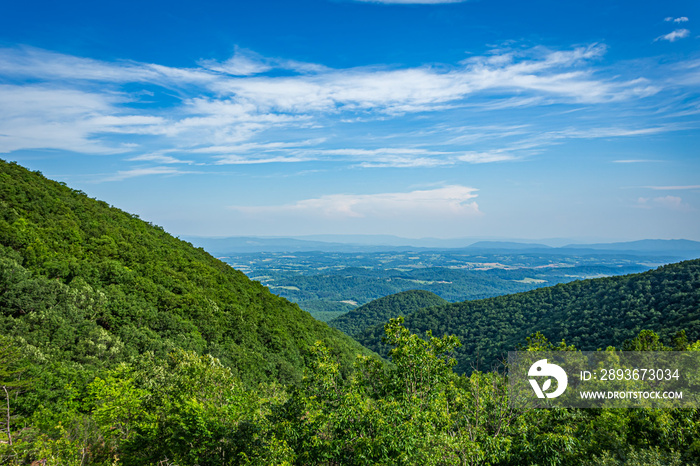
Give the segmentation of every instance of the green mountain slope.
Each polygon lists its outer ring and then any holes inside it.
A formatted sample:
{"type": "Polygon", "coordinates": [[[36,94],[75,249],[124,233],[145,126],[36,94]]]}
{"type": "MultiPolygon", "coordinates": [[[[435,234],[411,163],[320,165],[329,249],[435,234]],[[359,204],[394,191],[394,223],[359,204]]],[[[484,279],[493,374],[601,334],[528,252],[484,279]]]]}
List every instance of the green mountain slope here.
{"type": "Polygon", "coordinates": [[[299,380],[303,370],[305,349],[319,339],[335,352],[346,369],[356,354],[367,351],[339,331],[315,320],[296,305],[272,294],[263,286],[199,249],[138,218],[12,163],[0,161],[0,334],[19,337],[48,358],[102,366],[128,360],[149,350],[158,356],[177,348],[211,354],[236,371],[241,379],[251,383],[269,380],[288,382],[299,380]]]}
{"type": "MultiPolygon", "coordinates": [[[[414,333],[422,334],[431,329],[435,335],[457,334],[463,346],[457,350],[457,372],[470,372],[474,366],[486,370],[509,351],[524,343],[527,337],[538,331],[551,341],[557,342],[563,340],[583,350],[594,350],[612,345],[620,347],[625,340],[635,337],[642,329],[654,330],[667,341],[678,330],[686,330],[690,342],[700,338],[700,259],[665,266],[645,273],[572,282],[522,293],[481,300],[451,304],[419,310],[406,317],[405,324],[414,333]]],[[[368,329],[355,336],[358,341],[386,356],[386,349],[381,341],[383,326],[379,325],[368,329]]]]}
{"type": "Polygon", "coordinates": [[[327,323],[353,337],[368,327],[386,323],[389,319],[401,316],[406,316],[419,309],[449,303],[434,293],[422,290],[410,290],[377,299],[344,314],[327,323]]]}

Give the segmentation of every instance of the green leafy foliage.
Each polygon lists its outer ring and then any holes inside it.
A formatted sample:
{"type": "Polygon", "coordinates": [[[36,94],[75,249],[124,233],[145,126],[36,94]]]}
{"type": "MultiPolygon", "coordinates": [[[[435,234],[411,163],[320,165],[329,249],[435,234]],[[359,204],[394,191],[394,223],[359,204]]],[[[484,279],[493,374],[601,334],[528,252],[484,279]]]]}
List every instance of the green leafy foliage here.
{"type": "Polygon", "coordinates": [[[699,464],[700,460],[700,414],[697,409],[570,410],[566,409],[521,410],[508,403],[508,383],[504,373],[460,370],[460,357],[477,347],[494,353],[523,343],[526,350],[577,350],[570,343],[587,347],[624,340],[625,349],[700,351],[697,328],[698,260],[669,266],[648,274],[567,285],[494,300],[428,308],[401,318],[391,320],[381,328],[381,339],[392,365],[380,360],[335,329],[331,329],[209,255],[140,220],[12,164],[0,163],[0,383],[6,398],[0,413],[0,464],[57,466],[72,465],[383,465],[579,465],[699,464]],[[468,324],[467,339],[432,335],[461,323],[468,324]],[[426,316],[439,316],[419,336],[409,329],[426,316]],[[566,330],[567,343],[551,344],[546,337],[566,330]]]}
{"type": "MultiPolygon", "coordinates": [[[[409,332],[398,318],[385,325],[385,342],[391,346],[392,367],[370,357],[358,355],[352,376],[343,378],[337,358],[320,340],[308,350],[309,365],[299,386],[259,385],[255,391],[245,387],[236,376],[217,359],[182,350],[171,352],[164,360],[147,353],[134,362],[100,372],[83,390],[73,390],[60,417],[49,420],[49,414],[37,409],[28,428],[21,430],[13,447],[0,443],[0,459],[13,466],[33,461],[48,465],[227,465],[240,464],[323,465],[416,464],[439,465],[579,465],[697,464],[700,459],[700,414],[697,409],[547,409],[527,410],[509,405],[507,377],[502,373],[473,371],[469,376],[453,373],[454,351],[461,344],[455,336],[421,338],[409,332]]],[[[564,344],[553,345],[539,334],[527,341],[524,350],[576,350],[564,344]]],[[[640,341],[658,340],[657,336],[647,331],[637,336],[640,341]]],[[[689,349],[700,349],[699,342],[689,345],[689,349]]]]}
{"type": "Polygon", "coordinates": [[[38,354],[52,361],[70,361],[95,368],[110,367],[149,351],[161,357],[177,348],[215,356],[247,383],[266,381],[296,382],[301,379],[304,365],[303,350],[320,339],[336,351],[346,372],[351,368],[354,353],[365,351],[351,339],[319,322],[293,304],[270,293],[266,288],[203,251],[173,237],[158,227],[14,164],[0,161],[0,333],[19,337],[38,354]]]}
{"type": "Polygon", "coordinates": [[[26,378],[27,367],[24,362],[21,354],[17,347],[16,343],[10,338],[0,335],[0,437],[0,441],[11,446],[13,443],[13,429],[18,422],[16,414],[13,409],[19,395],[22,391],[27,389],[30,380],[26,378]]]}

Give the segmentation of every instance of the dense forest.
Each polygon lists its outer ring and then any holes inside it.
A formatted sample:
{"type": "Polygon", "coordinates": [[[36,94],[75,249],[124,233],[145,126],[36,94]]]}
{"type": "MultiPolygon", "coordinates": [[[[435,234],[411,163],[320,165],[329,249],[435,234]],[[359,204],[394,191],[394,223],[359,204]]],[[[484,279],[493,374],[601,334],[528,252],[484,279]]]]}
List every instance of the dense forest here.
{"type": "MultiPolygon", "coordinates": [[[[494,300],[430,307],[406,316],[413,321],[407,328],[400,317],[381,326],[390,362],[384,361],[339,331],[327,326],[210,255],[129,214],[13,164],[0,163],[0,464],[57,466],[114,465],[370,465],[523,465],[683,465],[700,463],[700,412],[696,409],[523,409],[509,404],[506,373],[494,371],[462,371],[460,358],[475,342],[452,335],[413,334],[414,318],[463,307],[470,309],[472,330],[488,319],[479,317],[494,300]]],[[[697,330],[698,260],[639,275],[565,285],[497,299],[512,305],[489,311],[506,336],[526,350],[574,350],[571,335],[577,335],[583,347],[608,338],[606,345],[627,337],[626,349],[700,351],[697,330]],[[567,328],[567,343],[550,343],[540,333],[530,337],[513,330],[524,322],[523,331],[567,328]],[[601,315],[587,314],[583,308],[608,310],[601,315]],[[638,326],[659,328],[634,334],[638,326]]],[[[498,335],[486,335],[500,351],[505,343],[498,335]]],[[[436,334],[446,333],[437,320],[432,325],[436,334]]]]}
{"type": "MultiPolygon", "coordinates": [[[[222,465],[226,464],[287,465],[483,465],[637,465],[680,466],[700,463],[700,410],[694,409],[529,409],[508,403],[507,379],[503,373],[475,371],[468,376],[454,373],[451,352],[461,344],[455,336],[421,338],[409,332],[398,318],[385,325],[385,335],[393,365],[389,367],[373,357],[358,356],[352,375],[343,378],[337,360],[321,342],[310,349],[310,364],[300,384],[284,387],[277,384],[262,384],[255,390],[246,389],[231,371],[214,358],[176,349],[163,359],[149,355],[98,373],[84,385],[70,383],[58,397],[37,386],[23,351],[4,337],[0,337],[0,385],[9,390],[10,421],[6,423],[6,439],[0,443],[0,463],[14,466],[35,461],[47,465],[222,465]],[[29,411],[23,399],[39,392],[42,404],[29,411]]],[[[676,337],[673,348],[664,346],[653,332],[647,331],[629,343],[637,350],[667,350],[700,351],[700,341],[690,345],[676,337]]],[[[540,336],[528,340],[525,350],[576,350],[572,346],[553,345],[540,336]]]]}
{"type": "Polygon", "coordinates": [[[420,309],[449,303],[437,295],[428,291],[420,290],[410,290],[377,299],[344,314],[327,323],[353,337],[367,328],[386,323],[392,318],[408,315],[420,309]]]}
{"type": "Polygon", "coordinates": [[[46,358],[91,366],[112,366],[149,352],[161,358],[176,348],[217,357],[244,381],[254,383],[265,381],[293,382],[301,380],[304,364],[303,349],[319,340],[335,350],[348,371],[356,353],[364,351],[362,347],[340,332],[314,320],[310,315],[207,253],[173,237],[160,228],[19,166],[0,161],[0,330],[3,335],[19,337],[46,358]]]}
{"type": "MultiPolygon", "coordinates": [[[[427,308],[414,312],[406,317],[406,325],[412,332],[422,334],[429,329],[436,334],[456,334],[464,345],[456,351],[456,372],[469,372],[475,367],[488,369],[501,360],[506,352],[515,348],[533,333],[540,332],[552,341],[564,340],[582,350],[594,350],[612,345],[619,346],[645,329],[653,330],[667,340],[679,330],[686,330],[689,339],[700,339],[700,259],[664,266],[644,273],[577,281],[516,294],[427,308]]],[[[384,355],[388,355],[388,347],[382,342],[384,326],[376,325],[353,335],[362,344],[384,355]]]]}

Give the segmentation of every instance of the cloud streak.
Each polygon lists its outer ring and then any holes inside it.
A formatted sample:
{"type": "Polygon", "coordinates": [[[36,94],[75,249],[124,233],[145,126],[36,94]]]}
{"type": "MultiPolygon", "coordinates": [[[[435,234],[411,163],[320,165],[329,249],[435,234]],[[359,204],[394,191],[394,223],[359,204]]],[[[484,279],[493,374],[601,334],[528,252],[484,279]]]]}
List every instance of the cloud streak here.
{"type": "Polygon", "coordinates": [[[690,35],[690,31],[687,29],[677,29],[668,34],[657,37],[654,41],[666,40],[664,41],[674,42],[681,39],[688,37],[690,35]]]}
{"type": "Polygon", "coordinates": [[[301,200],[291,204],[275,206],[230,206],[233,210],[253,216],[264,216],[290,214],[296,217],[317,217],[329,219],[344,219],[375,218],[379,219],[415,217],[422,219],[448,215],[457,218],[470,217],[482,215],[475,200],[477,189],[458,185],[452,185],[430,190],[418,190],[407,192],[368,194],[338,194],[328,195],[317,198],[301,200]]]}
{"type": "Polygon", "coordinates": [[[0,84],[0,153],[26,149],[58,149],[82,153],[128,154],[127,160],[159,164],[198,163],[237,165],[342,160],[363,168],[396,167],[435,167],[460,163],[479,164],[511,161],[523,158],[527,151],[565,139],[632,136],[670,130],[667,126],[632,129],[609,127],[539,132],[527,125],[515,125],[510,129],[455,135],[455,131],[434,131],[428,144],[399,143],[392,147],[370,142],[331,147],[328,135],[370,122],[418,118],[443,112],[474,108],[481,112],[559,105],[594,107],[644,99],[662,91],[658,84],[637,76],[629,80],[619,75],[601,76],[594,65],[606,55],[606,46],[596,44],[565,50],[551,50],[543,47],[515,50],[498,50],[457,63],[404,68],[380,66],[333,69],[321,65],[263,56],[240,48],[226,61],[202,60],[193,68],[177,68],[131,61],[107,62],[25,47],[0,49],[0,76],[15,84],[0,84]]]}
{"type": "Polygon", "coordinates": [[[655,190],[695,190],[700,189],[700,185],[685,185],[683,186],[645,186],[645,188],[655,190]]]}
{"type": "Polygon", "coordinates": [[[45,85],[0,85],[0,136],[0,154],[22,149],[56,149],[87,153],[108,154],[126,152],[132,149],[128,145],[108,143],[101,140],[98,136],[106,133],[121,134],[136,134],[151,133],[162,125],[164,121],[160,116],[129,114],[118,108],[127,99],[122,95],[81,90],[45,85]]]}
{"type": "Polygon", "coordinates": [[[134,168],[129,170],[119,171],[116,175],[105,178],[103,181],[122,181],[131,178],[155,175],[171,175],[192,174],[198,172],[181,170],[173,167],[165,166],[157,166],[155,167],[146,167],[134,168]]]}

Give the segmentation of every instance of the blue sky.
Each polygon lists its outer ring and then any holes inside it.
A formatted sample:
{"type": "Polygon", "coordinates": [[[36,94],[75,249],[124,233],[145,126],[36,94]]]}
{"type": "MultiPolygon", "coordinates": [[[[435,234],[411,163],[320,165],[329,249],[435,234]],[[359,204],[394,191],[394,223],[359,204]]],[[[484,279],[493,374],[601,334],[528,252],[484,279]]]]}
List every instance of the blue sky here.
{"type": "Polygon", "coordinates": [[[582,239],[700,238],[700,9],[697,1],[636,2],[486,1],[271,1],[78,2],[29,1],[4,4],[0,22],[0,158],[12,160],[162,226],[175,235],[232,236],[240,235],[391,234],[407,237],[577,238],[582,239]]]}

